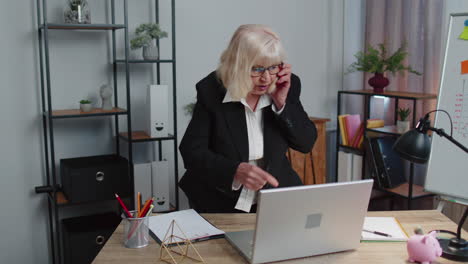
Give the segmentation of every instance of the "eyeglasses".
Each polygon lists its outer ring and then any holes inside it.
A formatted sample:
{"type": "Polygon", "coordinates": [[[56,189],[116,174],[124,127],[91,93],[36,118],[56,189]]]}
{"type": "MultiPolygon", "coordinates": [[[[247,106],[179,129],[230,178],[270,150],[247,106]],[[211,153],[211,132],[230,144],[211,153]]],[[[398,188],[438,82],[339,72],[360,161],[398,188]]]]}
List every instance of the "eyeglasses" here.
{"type": "Polygon", "coordinates": [[[274,75],[278,73],[282,68],[283,67],[283,63],[280,63],[280,64],[267,67],[252,67],[251,72],[251,76],[254,77],[258,77],[263,75],[265,71],[268,71],[270,75],[274,75]]]}

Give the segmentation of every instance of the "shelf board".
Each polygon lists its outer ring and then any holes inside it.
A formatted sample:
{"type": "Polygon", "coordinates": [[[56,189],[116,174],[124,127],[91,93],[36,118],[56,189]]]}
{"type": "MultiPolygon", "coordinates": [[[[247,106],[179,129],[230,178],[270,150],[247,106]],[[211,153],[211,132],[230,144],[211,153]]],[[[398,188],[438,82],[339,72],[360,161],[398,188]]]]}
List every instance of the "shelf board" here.
{"type": "Polygon", "coordinates": [[[340,150],[347,152],[348,152],[359,155],[363,155],[363,150],[356,148],[340,144],[339,146],[340,150]]]}
{"type": "MultiPolygon", "coordinates": [[[[405,183],[393,188],[382,189],[383,191],[398,195],[398,196],[406,198],[409,198],[408,194],[409,190],[409,183],[405,183]]],[[[419,185],[413,184],[413,190],[412,199],[420,198],[433,195],[432,193],[426,192],[425,192],[423,187],[419,185]]]]}
{"type": "Polygon", "coordinates": [[[417,93],[404,92],[396,91],[385,91],[382,93],[376,93],[369,89],[369,90],[365,89],[367,90],[355,90],[343,91],[339,91],[339,93],[348,94],[356,94],[365,95],[382,96],[395,98],[406,99],[414,99],[418,100],[425,99],[437,99],[437,94],[417,93]]]}
{"type": "MultiPolygon", "coordinates": [[[[57,192],[56,195],[56,204],[60,206],[60,205],[64,205],[69,204],[69,202],[66,198],[63,192],[57,192]]],[[[52,194],[51,197],[53,197],[52,194]]]]}
{"type": "Polygon", "coordinates": [[[42,24],[39,28],[43,30],[47,27],[48,29],[55,30],[112,30],[125,28],[125,25],[121,24],[64,24],[48,23],[46,24],[42,24]]]}
{"type": "MultiPolygon", "coordinates": [[[[165,137],[155,137],[153,138],[148,135],[145,131],[135,131],[133,132],[132,133],[132,142],[138,142],[157,141],[170,140],[174,140],[175,138],[173,135],[169,134],[165,137]]],[[[128,133],[126,132],[121,132],[123,133],[119,133],[120,137],[127,141],[128,141],[128,133]]]]}
{"type": "Polygon", "coordinates": [[[368,131],[376,132],[378,133],[385,134],[394,135],[398,136],[404,134],[399,132],[398,131],[397,126],[393,125],[391,126],[384,126],[384,127],[365,129],[368,131]]]}
{"type": "MultiPolygon", "coordinates": [[[[83,112],[79,109],[53,110],[51,116],[51,117],[55,119],[64,118],[71,118],[84,117],[99,116],[114,115],[118,115],[127,114],[127,110],[120,108],[115,108],[115,107],[111,110],[103,110],[99,108],[94,108],[89,112],[83,112]]],[[[44,114],[48,115],[49,111],[44,114]]]]}
{"type": "Polygon", "coordinates": [[[315,123],[325,123],[330,121],[330,119],[328,118],[311,117],[310,117],[308,118],[315,123]]]}
{"type": "MultiPolygon", "coordinates": [[[[162,60],[146,60],[140,59],[138,60],[128,60],[128,63],[134,64],[141,63],[172,63],[175,61],[170,59],[162,60]]],[[[120,60],[116,60],[116,63],[124,64],[125,62],[125,60],[119,59],[120,60]]]]}
{"type": "MultiPolygon", "coordinates": [[[[51,202],[55,202],[57,206],[63,207],[67,206],[82,205],[95,203],[106,202],[113,200],[115,200],[115,198],[111,198],[103,200],[92,201],[80,202],[78,203],[70,202],[66,197],[62,191],[57,191],[56,194],[56,199],[54,199],[54,197],[53,193],[49,193],[49,198],[53,201],[51,202]]],[[[120,197],[123,199],[128,199],[128,197],[120,197]]]]}
{"type": "Polygon", "coordinates": [[[175,206],[171,204],[168,206],[170,207],[169,210],[165,211],[157,212],[153,213],[153,215],[162,214],[166,213],[175,212],[176,210],[175,206]]]}

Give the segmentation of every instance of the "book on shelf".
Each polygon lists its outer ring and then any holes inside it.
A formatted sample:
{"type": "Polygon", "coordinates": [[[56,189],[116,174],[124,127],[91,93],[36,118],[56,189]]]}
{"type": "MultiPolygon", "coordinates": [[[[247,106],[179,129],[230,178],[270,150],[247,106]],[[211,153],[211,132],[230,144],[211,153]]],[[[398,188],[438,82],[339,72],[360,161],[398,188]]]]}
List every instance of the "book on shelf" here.
{"type": "Polygon", "coordinates": [[[380,119],[368,119],[366,123],[367,123],[367,128],[375,128],[384,127],[384,120],[380,119]]]}
{"type": "Polygon", "coordinates": [[[338,115],[339,129],[341,137],[342,145],[351,147],[356,148],[360,148],[362,141],[362,136],[364,132],[363,122],[361,120],[361,116],[358,114],[344,114],[344,115],[338,115]]]}
{"type": "Polygon", "coordinates": [[[355,135],[352,141],[352,146],[355,148],[361,149],[362,147],[364,131],[364,123],[361,123],[358,129],[358,131],[355,135]]]}
{"type": "Polygon", "coordinates": [[[348,116],[347,114],[345,115],[339,115],[338,117],[339,127],[342,143],[342,144],[346,146],[348,145],[348,141],[346,127],[344,123],[344,117],[348,116]]]}
{"type": "Polygon", "coordinates": [[[361,123],[361,119],[360,115],[356,114],[351,114],[353,115],[348,115],[344,117],[344,122],[346,129],[348,141],[348,145],[352,147],[355,147],[354,141],[356,137],[356,136],[359,132],[360,125],[361,123]]]}

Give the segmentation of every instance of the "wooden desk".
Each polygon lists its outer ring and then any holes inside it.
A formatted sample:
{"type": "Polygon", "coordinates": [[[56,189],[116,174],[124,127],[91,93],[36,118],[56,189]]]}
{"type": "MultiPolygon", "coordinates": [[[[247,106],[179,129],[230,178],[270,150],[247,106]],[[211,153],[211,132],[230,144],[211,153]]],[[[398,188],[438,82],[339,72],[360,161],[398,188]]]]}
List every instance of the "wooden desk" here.
{"type": "MultiPolygon", "coordinates": [[[[343,252],[323,255],[287,261],[280,263],[344,263],[351,264],[372,263],[407,264],[407,259],[406,242],[371,242],[369,243],[361,243],[359,249],[343,252]]],[[[149,246],[141,249],[128,249],[123,246],[123,229],[121,224],[114,233],[96,258],[93,263],[97,264],[144,263],[142,264],[157,263],[164,263],[159,260],[159,246],[152,238],[149,246]]],[[[394,216],[399,220],[408,234],[412,234],[415,227],[420,225],[425,232],[435,229],[447,229],[452,231],[456,231],[456,224],[439,212],[434,210],[428,211],[399,211],[377,212],[369,212],[367,216],[394,216]]],[[[220,238],[196,243],[193,243],[207,263],[216,264],[243,263],[247,263],[237,252],[224,238],[220,238]]],[[[203,214],[204,217],[217,227],[225,231],[236,231],[253,229],[255,221],[256,214],[203,214]]],[[[461,263],[439,258],[437,263],[461,263]]],[[[464,231],[463,237],[467,238],[468,232],[464,231]]],[[[182,263],[192,263],[189,260],[182,263]]]]}

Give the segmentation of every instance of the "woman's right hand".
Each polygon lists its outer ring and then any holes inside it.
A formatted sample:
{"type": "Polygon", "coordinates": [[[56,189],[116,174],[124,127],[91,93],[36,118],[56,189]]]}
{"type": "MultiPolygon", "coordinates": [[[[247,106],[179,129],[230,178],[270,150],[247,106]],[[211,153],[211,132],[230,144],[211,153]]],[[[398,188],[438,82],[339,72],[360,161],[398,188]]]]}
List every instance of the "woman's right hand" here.
{"type": "Polygon", "coordinates": [[[279,184],[277,180],[270,174],[259,167],[248,163],[243,162],[239,164],[239,165],[234,176],[234,179],[243,184],[247,188],[255,191],[260,190],[267,182],[274,187],[277,187],[279,184]]]}

